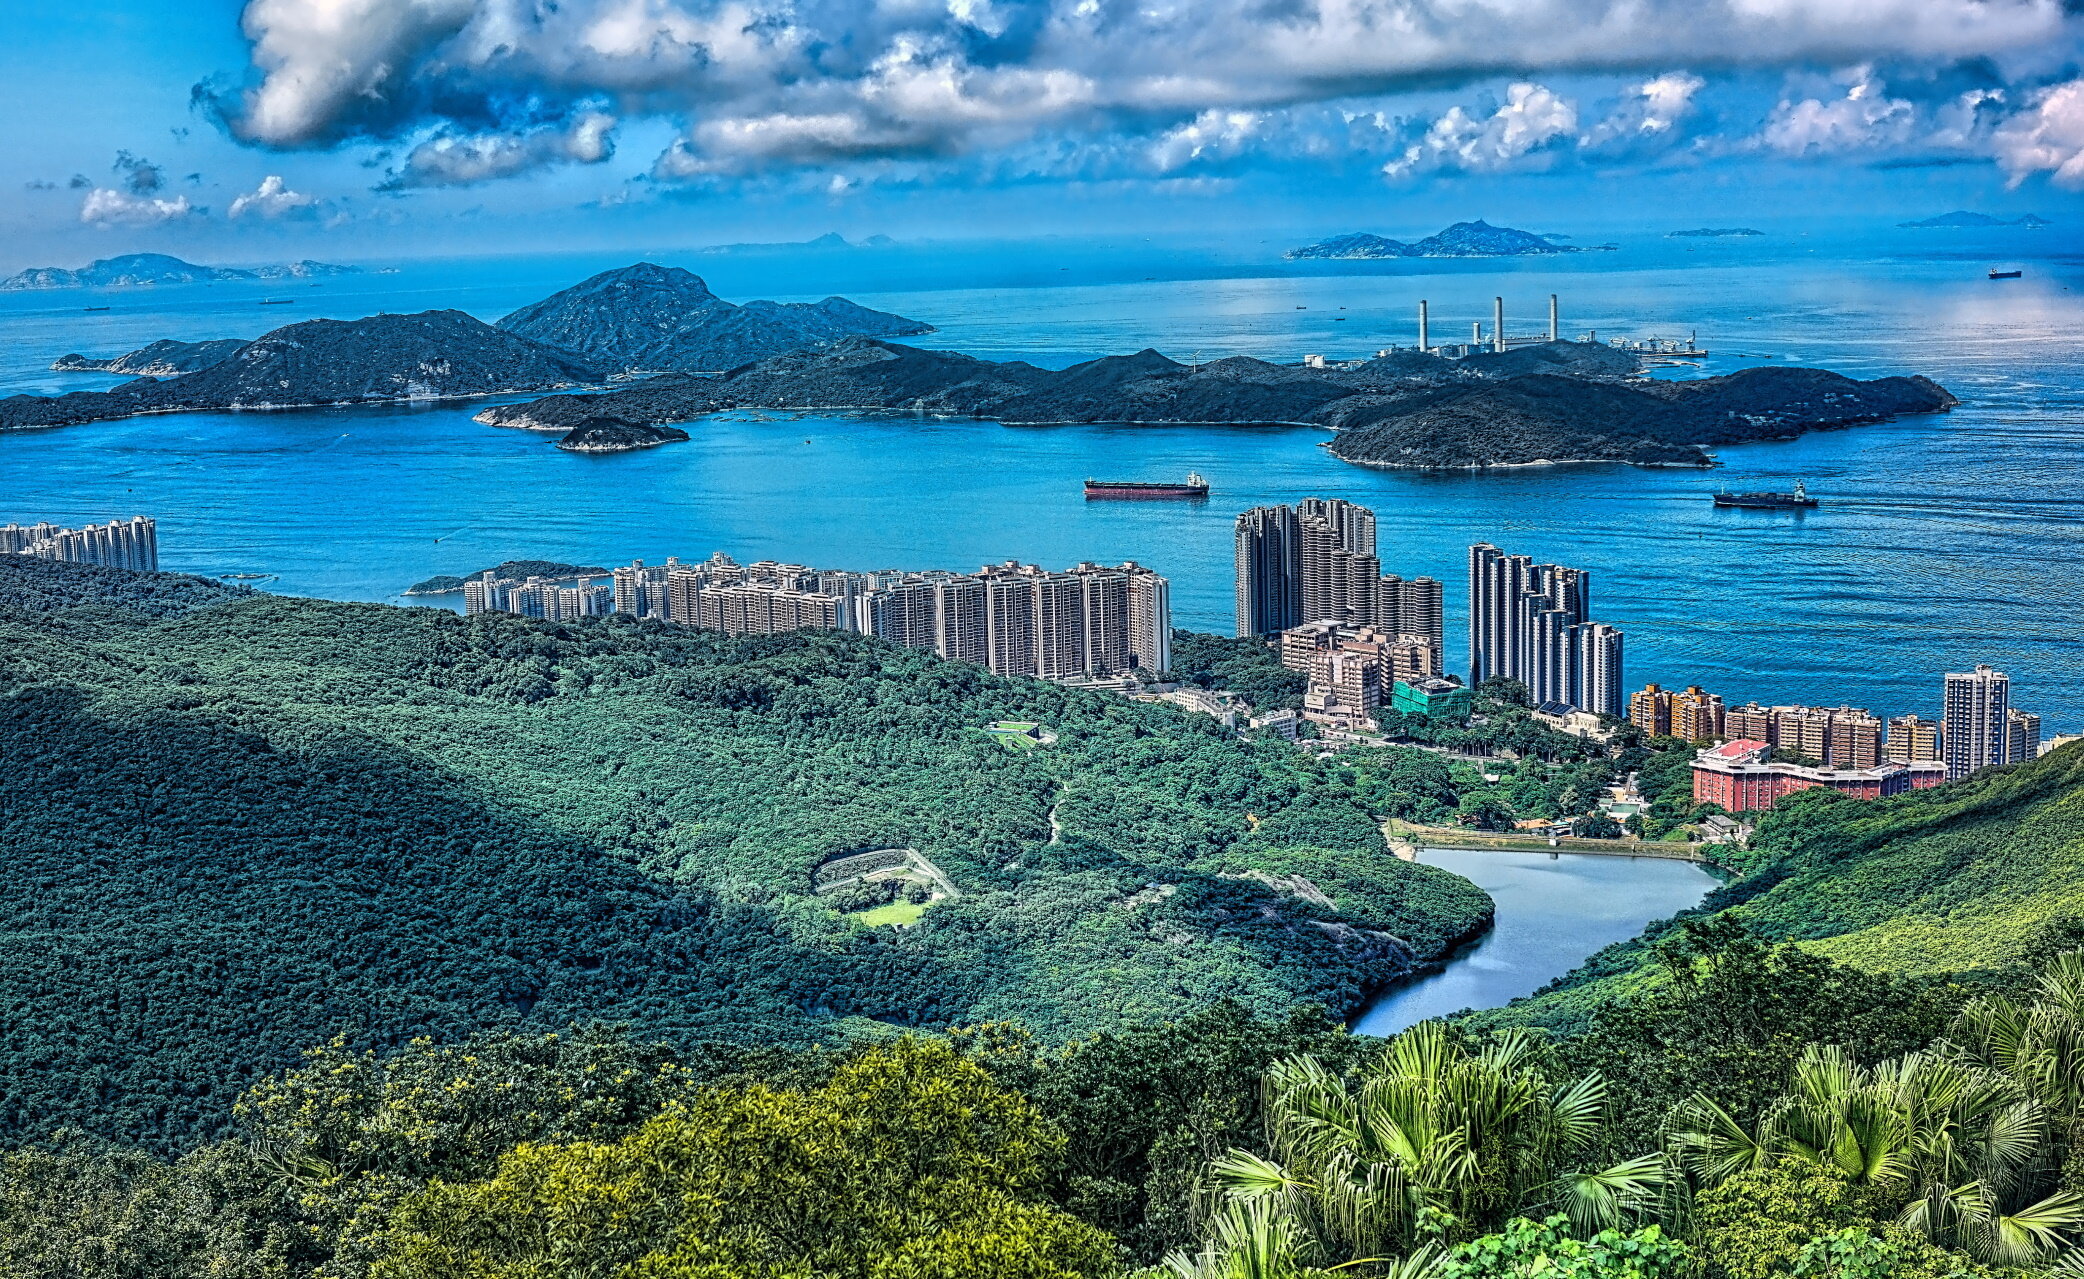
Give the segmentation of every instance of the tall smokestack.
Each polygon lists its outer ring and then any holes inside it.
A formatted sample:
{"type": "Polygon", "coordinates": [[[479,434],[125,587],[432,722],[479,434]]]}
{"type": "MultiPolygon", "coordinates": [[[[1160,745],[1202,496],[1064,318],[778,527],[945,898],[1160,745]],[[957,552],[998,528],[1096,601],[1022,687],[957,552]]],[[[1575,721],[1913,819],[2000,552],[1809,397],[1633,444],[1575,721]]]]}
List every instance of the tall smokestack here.
{"type": "Polygon", "coordinates": [[[1553,343],[1559,340],[1559,315],[1558,298],[1556,294],[1552,293],[1549,298],[1549,309],[1548,340],[1553,343]]]}
{"type": "Polygon", "coordinates": [[[1482,331],[1480,322],[1472,322],[1472,332],[1470,346],[1472,353],[1482,345],[1482,331]]]}
{"type": "Polygon", "coordinates": [[[1504,309],[1502,296],[1494,298],[1493,350],[1497,352],[1502,352],[1506,349],[1504,329],[1504,309]]]}
{"type": "Polygon", "coordinates": [[[1421,299],[1418,304],[1418,347],[1421,353],[1429,351],[1429,309],[1427,300],[1421,299]]]}

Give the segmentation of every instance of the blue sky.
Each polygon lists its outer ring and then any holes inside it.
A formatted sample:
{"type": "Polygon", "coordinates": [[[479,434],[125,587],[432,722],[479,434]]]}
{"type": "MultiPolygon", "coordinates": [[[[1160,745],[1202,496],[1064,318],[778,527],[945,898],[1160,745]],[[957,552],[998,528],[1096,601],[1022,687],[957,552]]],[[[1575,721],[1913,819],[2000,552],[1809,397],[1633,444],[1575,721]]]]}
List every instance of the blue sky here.
{"type": "Polygon", "coordinates": [[[557,0],[9,0],[0,33],[0,100],[13,124],[0,148],[0,266],[64,263],[143,248],[236,262],[291,255],[354,259],[562,249],[658,249],[841,233],[921,238],[1159,235],[1242,240],[1365,229],[1416,237],[1464,215],[1558,231],[1831,217],[1890,220],[1962,207],[2075,221],[2084,210],[2084,17],[2054,0],[557,0]]]}

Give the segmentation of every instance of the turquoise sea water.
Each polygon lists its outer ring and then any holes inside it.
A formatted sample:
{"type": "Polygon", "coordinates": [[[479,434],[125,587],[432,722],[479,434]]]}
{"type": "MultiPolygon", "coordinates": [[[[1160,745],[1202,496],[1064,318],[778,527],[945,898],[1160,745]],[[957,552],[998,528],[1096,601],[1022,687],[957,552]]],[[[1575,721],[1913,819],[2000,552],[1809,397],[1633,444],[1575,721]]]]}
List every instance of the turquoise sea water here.
{"type": "MultiPolygon", "coordinates": [[[[1974,239],[1903,235],[1853,246],[1788,235],[1743,244],[1620,237],[1621,252],[1508,262],[1280,263],[1277,246],[1199,253],[1145,246],[918,249],[826,255],[669,255],[731,299],[846,296],[937,323],[931,344],[1055,365],[1151,345],[1175,357],[1356,355],[1411,338],[1417,298],[1431,300],[1436,334],[1460,333],[1504,294],[1512,332],[1535,332],[1555,291],[1569,332],[1699,334],[1714,373],[1769,357],[1864,375],[1921,371],[1964,399],[1955,413],[1720,451],[1725,468],[1708,473],[1587,466],[1436,476],[1362,469],[1333,460],[1306,429],[1128,427],[1014,428],[964,421],[732,413],[694,425],[692,443],[603,458],[560,453],[542,436],[478,426],[465,406],[166,416],[0,437],[0,520],[156,515],[167,569],[279,574],[271,590],[385,601],[416,580],[525,556],[609,564],[726,552],[858,569],[1136,558],[1171,576],[1180,625],[1230,629],[1230,519],[1245,506],[1315,495],[1348,497],[1377,509],[1384,569],[1447,582],[1451,669],[1459,664],[1465,546],[1480,539],[1593,570],[1595,613],[1627,631],[1629,681],[1699,682],[1735,700],[1853,702],[1883,713],[1935,712],[1941,672],[1984,660],[2012,673],[2015,703],[2044,711],[2052,731],[2084,725],[2084,631],[2075,584],[2084,531],[2084,263],[2058,234],[2004,231],[1974,239]],[[1174,478],[1193,468],[1214,481],[1207,504],[1083,502],[1083,478],[1174,478]],[[1716,511],[1707,498],[1718,486],[1786,487],[1801,478],[1826,504],[1809,513],[1716,511]],[[2024,265],[2025,280],[1986,281],[1992,264],[2024,265]]],[[[250,336],[295,318],[455,306],[489,318],[617,262],[575,258],[421,264],[307,288],[215,286],[117,292],[0,295],[0,392],[101,388],[115,379],[44,371],[58,353],[117,353],[158,337],[250,336]],[[257,308],[258,297],[289,295],[296,306],[257,308]]]]}

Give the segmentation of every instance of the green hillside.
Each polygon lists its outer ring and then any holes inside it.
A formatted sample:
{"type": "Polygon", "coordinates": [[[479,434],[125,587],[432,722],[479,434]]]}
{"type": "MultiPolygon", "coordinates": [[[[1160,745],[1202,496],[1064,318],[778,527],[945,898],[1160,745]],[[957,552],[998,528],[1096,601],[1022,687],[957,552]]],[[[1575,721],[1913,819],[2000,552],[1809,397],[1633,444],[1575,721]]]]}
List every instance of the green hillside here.
{"type": "MultiPolygon", "coordinates": [[[[1868,970],[1915,977],[1999,971],[2030,962],[2084,917],[2084,750],[2073,744],[2025,764],[1990,771],[1955,784],[1880,802],[1855,801],[1826,791],[1801,794],[1762,818],[1750,849],[1736,862],[1737,878],[1708,897],[1697,914],[1724,915],[1762,938],[1794,940],[1815,953],[1868,970]]],[[[1596,1005],[1646,982],[1646,945],[1667,926],[1653,928],[1643,939],[1607,949],[1542,995],[1486,1020],[1578,1025],[1596,1005]]]]}
{"type": "Polygon", "coordinates": [[[69,1124],[171,1147],[221,1123],[240,1089],[339,1033],[352,1045],[607,1020],[668,1040],[798,1043],[1013,1018],[1047,1041],[1186,1014],[1226,997],[1263,1014],[1317,1002],[1343,1014],[1380,983],[1484,924],[1489,899],[1458,876],[1393,860],[1352,792],[1291,746],[1234,742],[1203,717],[988,672],[856,637],[825,633],[740,640],[616,618],[566,625],[247,594],[188,579],[23,562],[0,572],[0,1136],[69,1124]],[[911,849],[949,884],[906,928],[862,924],[863,902],[814,892],[825,860],[863,849],[911,849]],[[1055,743],[1012,752],[978,728],[1001,719],[1042,724],[1055,743]],[[1284,878],[1311,864],[1320,848],[1327,908],[1284,878]]]}

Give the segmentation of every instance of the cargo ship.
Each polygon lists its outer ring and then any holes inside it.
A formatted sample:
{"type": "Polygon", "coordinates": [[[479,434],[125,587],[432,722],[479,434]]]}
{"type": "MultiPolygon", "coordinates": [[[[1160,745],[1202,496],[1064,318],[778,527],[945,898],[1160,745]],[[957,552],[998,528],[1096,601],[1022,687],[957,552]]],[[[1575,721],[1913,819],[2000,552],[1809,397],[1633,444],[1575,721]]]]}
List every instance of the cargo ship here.
{"type": "Polygon", "coordinates": [[[1987,272],[1990,280],[2007,279],[2015,279],[2022,278],[2023,270],[2004,270],[1992,269],[1987,272]]]}
{"type": "Polygon", "coordinates": [[[1738,493],[1719,492],[1714,495],[1714,505],[1721,507],[1736,507],[1758,509],[1800,509],[1813,508],[1819,505],[1818,500],[1808,495],[1804,483],[1798,482],[1791,493],[1772,493],[1768,492],[1738,493]]]}
{"type": "Polygon", "coordinates": [[[1084,494],[1087,499],[1165,500],[1170,499],[1205,499],[1209,492],[1208,482],[1197,473],[1190,472],[1184,483],[1086,480],[1084,484],[1084,494]]]}

